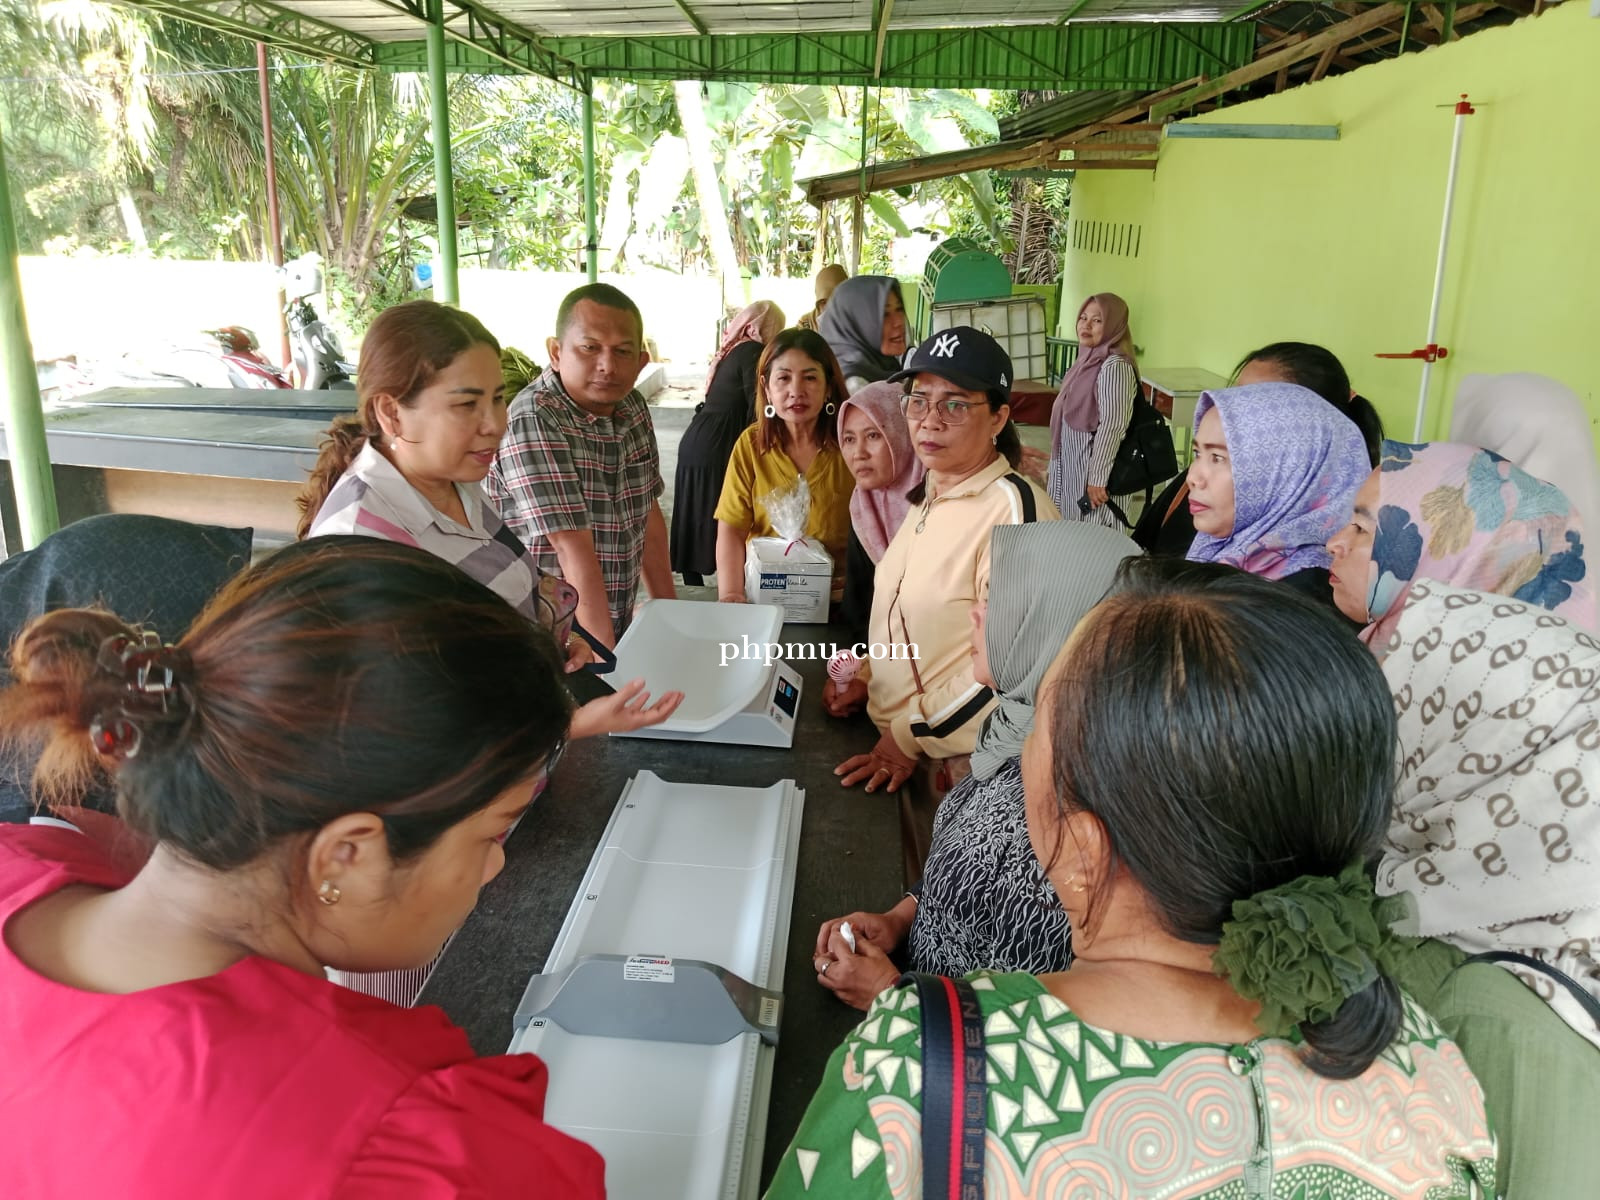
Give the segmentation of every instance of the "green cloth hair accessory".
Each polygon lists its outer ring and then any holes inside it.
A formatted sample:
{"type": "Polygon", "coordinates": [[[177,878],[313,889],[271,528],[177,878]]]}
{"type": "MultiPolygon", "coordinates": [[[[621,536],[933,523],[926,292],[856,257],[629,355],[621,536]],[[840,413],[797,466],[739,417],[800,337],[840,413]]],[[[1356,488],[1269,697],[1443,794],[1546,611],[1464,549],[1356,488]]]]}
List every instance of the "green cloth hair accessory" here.
{"type": "Polygon", "coordinates": [[[1212,966],[1244,997],[1261,1003],[1256,1025],[1266,1036],[1287,1037],[1303,1022],[1317,1023],[1334,1017],[1346,999],[1370,986],[1378,976],[1390,936],[1380,918],[1373,884],[1361,864],[1352,864],[1337,877],[1305,876],[1232,904],[1232,920],[1224,923],[1212,966]]]}

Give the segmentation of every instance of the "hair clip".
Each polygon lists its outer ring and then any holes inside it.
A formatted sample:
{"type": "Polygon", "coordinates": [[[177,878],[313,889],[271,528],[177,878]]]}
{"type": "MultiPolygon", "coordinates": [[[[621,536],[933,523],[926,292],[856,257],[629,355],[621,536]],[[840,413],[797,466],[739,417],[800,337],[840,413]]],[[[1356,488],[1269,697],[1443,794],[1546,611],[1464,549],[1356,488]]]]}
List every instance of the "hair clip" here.
{"type": "Polygon", "coordinates": [[[138,727],[124,715],[119,713],[111,716],[96,716],[90,725],[89,732],[91,743],[96,751],[103,756],[125,761],[137,757],[142,741],[142,734],[138,727]]]}
{"type": "Polygon", "coordinates": [[[98,660],[101,668],[125,678],[129,690],[148,697],[159,697],[165,712],[170,698],[177,690],[177,680],[172,658],[177,652],[172,646],[164,644],[156,632],[145,630],[136,639],[126,635],[116,635],[106,640],[102,645],[98,660]]]}

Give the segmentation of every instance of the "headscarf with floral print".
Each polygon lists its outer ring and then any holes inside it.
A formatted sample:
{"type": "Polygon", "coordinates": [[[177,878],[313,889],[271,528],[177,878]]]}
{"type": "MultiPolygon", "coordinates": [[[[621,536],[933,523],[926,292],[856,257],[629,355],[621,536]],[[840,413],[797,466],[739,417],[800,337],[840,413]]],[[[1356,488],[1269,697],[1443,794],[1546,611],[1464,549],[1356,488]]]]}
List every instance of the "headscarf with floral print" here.
{"type": "Polygon", "coordinates": [[[1562,491],[1490,451],[1455,443],[1409,444],[1385,440],[1379,470],[1379,494],[1368,586],[1368,625],[1360,637],[1379,652],[1387,648],[1412,581],[1424,578],[1475,591],[1507,596],[1555,612],[1581,628],[1594,630],[1597,623],[1597,599],[1585,559],[1583,524],[1562,491]]]}

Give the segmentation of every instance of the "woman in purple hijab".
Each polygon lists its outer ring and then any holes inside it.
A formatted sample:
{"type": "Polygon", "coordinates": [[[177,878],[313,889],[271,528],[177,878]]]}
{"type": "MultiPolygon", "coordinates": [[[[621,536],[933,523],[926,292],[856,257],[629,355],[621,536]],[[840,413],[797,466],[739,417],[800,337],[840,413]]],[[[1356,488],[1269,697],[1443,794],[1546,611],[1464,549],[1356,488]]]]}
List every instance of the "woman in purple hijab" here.
{"type": "Polygon", "coordinates": [[[1197,534],[1187,556],[1190,561],[1226,563],[1263,577],[1280,580],[1326,603],[1329,597],[1327,540],[1350,520],[1355,495],[1371,469],[1363,435],[1353,422],[1315,393],[1299,385],[1275,382],[1204,392],[1197,404],[1193,462],[1189,470],[1189,505],[1197,534]]]}

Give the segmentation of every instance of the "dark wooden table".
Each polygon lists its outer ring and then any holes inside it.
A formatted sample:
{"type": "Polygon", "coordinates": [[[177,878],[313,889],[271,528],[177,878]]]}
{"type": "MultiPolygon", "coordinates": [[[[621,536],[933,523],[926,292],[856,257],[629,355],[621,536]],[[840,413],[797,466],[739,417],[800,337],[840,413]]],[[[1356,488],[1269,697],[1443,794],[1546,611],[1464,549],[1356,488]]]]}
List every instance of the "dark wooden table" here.
{"type": "MultiPolygon", "coordinates": [[[[861,1017],[815,983],[812,952],[821,922],[857,909],[881,912],[896,903],[902,891],[898,814],[895,797],[841,788],[832,770],[844,758],[871,748],[877,733],[864,715],[840,722],[825,715],[819,699],[826,679],[824,654],[815,661],[790,660],[804,680],[794,747],[784,750],[654,740],[599,738],[573,743],[554,777],[509,841],[505,871],[483,891],[478,907],[448,949],[417,1002],[438,1005],[464,1029],[479,1054],[503,1054],[511,1040],[515,1008],[531,975],[541,970],[624,785],[639,770],[650,769],[669,782],[763,787],[791,778],[806,792],[784,981],[784,1015],[774,1070],[762,1174],[765,1189],[818,1084],[828,1056],[861,1017]]],[[[840,628],[819,625],[785,625],[783,643],[851,644],[840,628]]]]}

